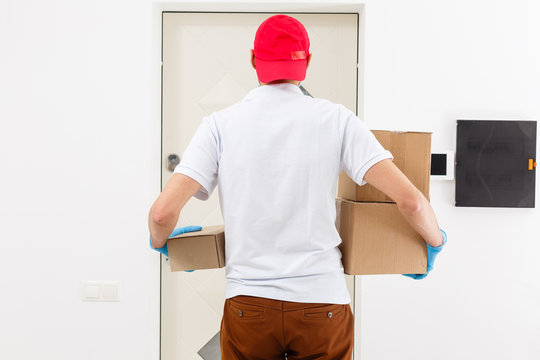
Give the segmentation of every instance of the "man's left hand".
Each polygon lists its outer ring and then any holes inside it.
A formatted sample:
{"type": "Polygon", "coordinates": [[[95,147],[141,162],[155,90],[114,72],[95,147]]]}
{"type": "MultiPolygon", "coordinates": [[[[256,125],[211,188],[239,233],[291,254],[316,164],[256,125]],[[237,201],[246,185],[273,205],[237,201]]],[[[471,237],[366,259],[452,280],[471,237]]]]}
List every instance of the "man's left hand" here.
{"type": "MultiPolygon", "coordinates": [[[[189,225],[191,226],[187,226],[174,229],[173,231],[168,238],[170,239],[171,238],[179,235],[185,233],[198,231],[202,230],[202,226],[197,226],[189,225]]],[[[168,251],[167,244],[160,248],[155,248],[153,247],[151,242],[151,238],[149,238],[150,240],[150,247],[155,250],[166,256],[168,259],[168,251]]]]}

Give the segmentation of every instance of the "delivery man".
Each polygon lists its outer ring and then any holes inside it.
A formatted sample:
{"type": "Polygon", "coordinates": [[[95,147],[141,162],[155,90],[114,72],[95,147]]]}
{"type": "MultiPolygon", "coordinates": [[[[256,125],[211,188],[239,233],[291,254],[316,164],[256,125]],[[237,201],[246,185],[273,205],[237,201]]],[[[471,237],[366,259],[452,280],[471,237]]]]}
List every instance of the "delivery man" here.
{"type": "MultiPolygon", "coordinates": [[[[366,126],[355,114],[340,104],[303,95],[299,85],[304,78],[311,58],[307,30],[298,20],[282,14],[266,19],[257,30],[251,56],[251,63],[257,74],[260,86],[250,91],[241,101],[204,118],[164,190],[151,208],[149,222],[152,247],[165,250],[166,242],[178,220],[181,209],[192,196],[206,201],[218,183],[220,205],[225,223],[226,253],[226,295],[220,336],[222,359],[351,359],[353,343],[353,317],[338,246],[341,240],[335,226],[335,196],[338,176],[343,169],[358,184],[370,183],[393,199],[401,213],[428,244],[428,271],[432,269],[435,256],[445,243],[446,235],[440,229],[430,204],[422,194],[392,162],[392,154],[383,148],[366,126]]],[[[174,234],[194,230],[190,227],[177,229],[174,234]]],[[[415,278],[423,278],[427,274],[408,274],[415,278]]]]}

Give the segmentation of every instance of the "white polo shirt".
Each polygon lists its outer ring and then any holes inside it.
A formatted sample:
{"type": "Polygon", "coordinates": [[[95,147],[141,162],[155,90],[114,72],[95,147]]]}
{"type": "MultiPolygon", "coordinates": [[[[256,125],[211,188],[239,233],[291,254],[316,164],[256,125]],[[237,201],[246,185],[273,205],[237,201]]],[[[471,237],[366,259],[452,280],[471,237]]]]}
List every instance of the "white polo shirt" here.
{"type": "Polygon", "coordinates": [[[336,212],[335,203],[337,180],[342,168],[358,184],[365,185],[364,175],[371,166],[385,158],[393,158],[391,153],[383,148],[363,122],[351,111],[339,104],[303,95],[298,86],[288,83],[261,86],[250,91],[241,101],[204,118],[174,172],[185,174],[200,183],[202,187],[195,197],[205,201],[218,184],[220,205],[225,224],[226,252],[226,299],[238,295],[248,295],[288,301],[345,304],[350,302],[338,247],[341,240],[335,225],[336,212]]]}

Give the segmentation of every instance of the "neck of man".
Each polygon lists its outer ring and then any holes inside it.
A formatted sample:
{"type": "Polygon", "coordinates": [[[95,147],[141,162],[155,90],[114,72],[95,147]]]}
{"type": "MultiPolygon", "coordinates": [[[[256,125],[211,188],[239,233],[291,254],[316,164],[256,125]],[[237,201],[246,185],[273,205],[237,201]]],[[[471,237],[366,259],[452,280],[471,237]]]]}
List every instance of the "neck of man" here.
{"type": "Polygon", "coordinates": [[[301,81],[286,79],[279,79],[281,80],[276,80],[266,83],[259,82],[259,83],[261,86],[265,85],[269,85],[281,83],[289,83],[299,86],[300,82],[301,81]]]}

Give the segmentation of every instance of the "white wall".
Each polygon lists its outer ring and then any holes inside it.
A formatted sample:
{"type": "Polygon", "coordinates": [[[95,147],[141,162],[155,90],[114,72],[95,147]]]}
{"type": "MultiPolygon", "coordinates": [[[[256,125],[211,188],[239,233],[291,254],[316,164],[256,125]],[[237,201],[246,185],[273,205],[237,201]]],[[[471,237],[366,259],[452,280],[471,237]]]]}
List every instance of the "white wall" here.
{"type": "MultiPolygon", "coordinates": [[[[152,41],[152,5],[151,1],[23,1],[9,0],[0,2],[0,162],[1,166],[0,213],[2,235],[0,245],[0,357],[12,359],[156,359],[159,315],[157,309],[158,256],[147,250],[146,212],[159,191],[159,115],[152,106],[155,64],[150,56],[159,49],[152,41]],[[80,300],[80,280],[121,280],[123,301],[116,303],[87,303],[80,300]]],[[[454,208],[454,182],[432,183],[431,199],[441,225],[448,232],[449,241],[430,276],[421,282],[398,276],[362,277],[362,358],[367,360],[388,359],[535,359],[540,351],[540,261],[540,238],[535,227],[540,221],[537,209],[454,208]]],[[[540,49],[537,45],[540,25],[535,19],[540,9],[534,1],[432,1],[366,0],[365,119],[371,128],[433,131],[433,147],[455,149],[455,119],[540,119],[540,49]]]]}
{"type": "Polygon", "coordinates": [[[160,145],[160,118],[150,116],[150,64],[152,7],[149,1],[12,1],[0,1],[0,154],[1,158],[0,215],[1,228],[0,271],[0,359],[157,359],[159,320],[158,286],[159,257],[148,249],[147,213],[152,202],[159,193],[160,145]],[[117,303],[81,302],[80,280],[119,280],[122,286],[122,301],[117,303]]]}
{"type": "MultiPolygon", "coordinates": [[[[362,277],[362,359],[376,360],[461,359],[538,359],[540,355],[540,238],[538,230],[540,215],[538,209],[454,208],[454,182],[432,182],[431,200],[441,227],[449,233],[447,246],[437,259],[434,272],[425,280],[415,281],[398,276],[362,277]]],[[[370,128],[425,130],[433,131],[433,147],[455,150],[456,119],[515,119],[540,120],[540,24],[537,19],[540,3],[533,1],[406,1],[373,0],[366,3],[365,119],[370,128]]]]}

